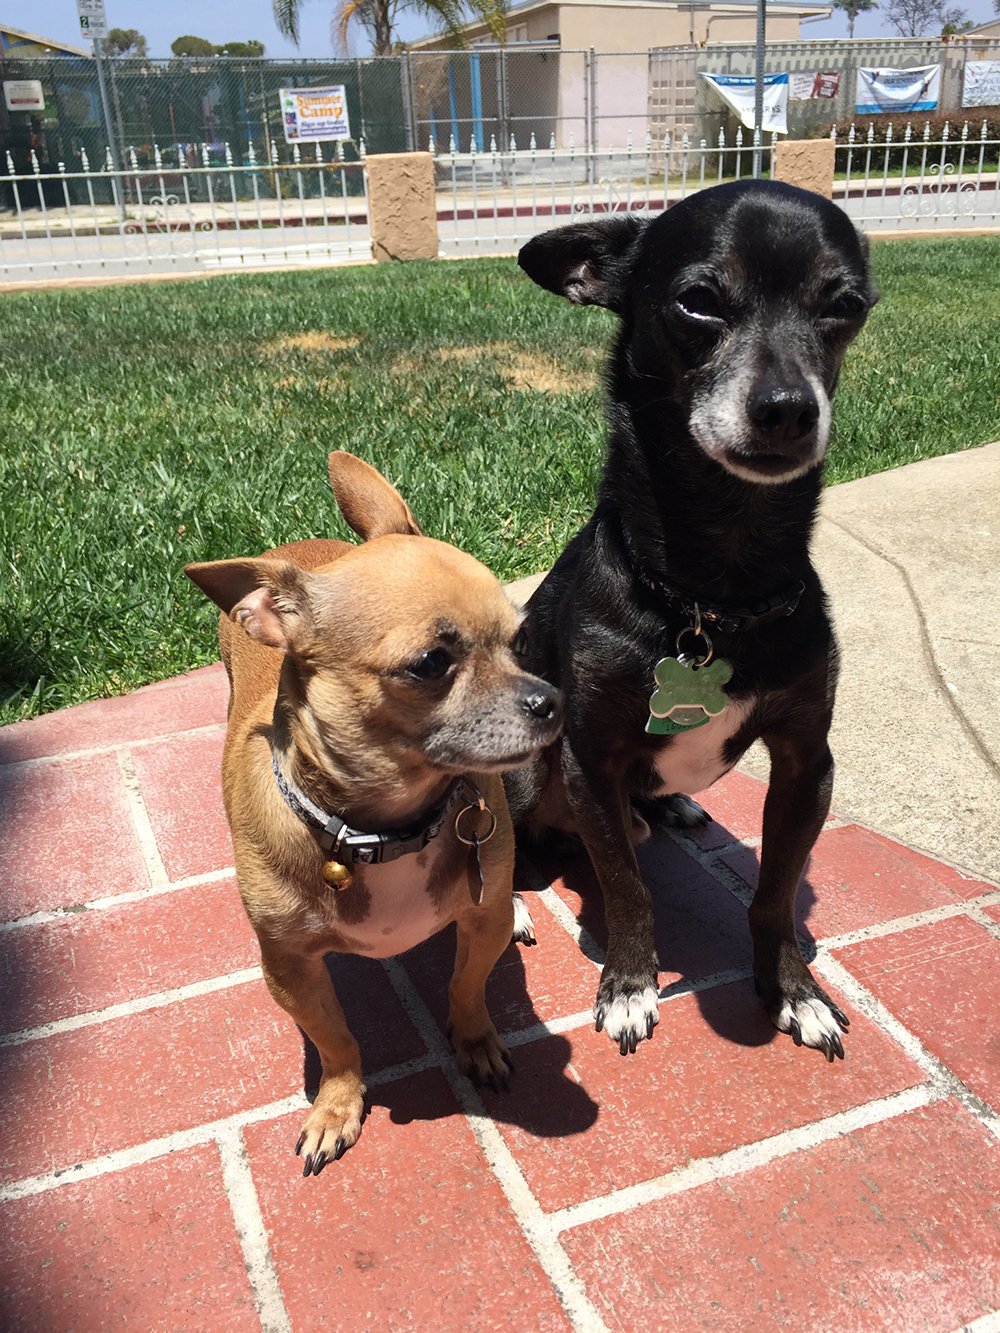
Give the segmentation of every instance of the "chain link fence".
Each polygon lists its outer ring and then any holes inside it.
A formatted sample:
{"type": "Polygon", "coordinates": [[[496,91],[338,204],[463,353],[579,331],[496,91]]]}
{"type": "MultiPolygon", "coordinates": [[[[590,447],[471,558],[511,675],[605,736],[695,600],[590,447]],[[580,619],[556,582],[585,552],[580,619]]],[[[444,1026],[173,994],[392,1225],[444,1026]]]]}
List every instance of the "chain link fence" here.
{"type": "Polygon", "coordinates": [[[243,163],[292,160],[291,149],[284,143],[278,88],[344,85],[353,141],[345,146],[346,160],[357,160],[357,146],[363,139],[369,152],[405,151],[410,145],[403,64],[399,58],[283,61],[215,57],[163,60],[116,58],[105,61],[112,125],[104,127],[96,62],[90,59],[0,60],[0,79],[39,80],[46,104],[41,112],[8,112],[0,100],[0,154],[9,155],[16,172],[30,172],[33,152],[43,174],[57,171],[61,163],[69,173],[105,164],[109,131],[123,165],[134,155],[139,168],[152,167],[157,149],[175,164],[200,165],[206,148],[210,164],[243,163]]]}
{"type": "MultiPolygon", "coordinates": [[[[788,101],[788,137],[803,138],[827,134],[833,122],[853,119],[858,67],[907,69],[940,64],[942,68],[939,113],[954,113],[955,119],[976,119],[980,108],[962,108],[965,67],[968,60],[1000,59],[1000,39],[988,38],[944,43],[938,38],[833,40],[769,42],[765,48],[765,73],[834,73],[840,75],[836,97],[788,101]]],[[[700,74],[752,76],[754,72],[755,46],[747,43],[715,43],[696,51],[689,46],[668,48],[650,53],[650,132],[656,135],[681,130],[710,142],[723,128],[728,134],[736,128],[736,117],[725,109],[700,74]]],[[[865,123],[871,117],[861,116],[858,123],[865,123]]]]}
{"type": "MultiPolygon", "coordinates": [[[[280,165],[294,160],[282,131],[278,88],[344,85],[353,141],[344,146],[343,161],[357,161],[362,140],[368,154],[433,148],[464,153],[552,146],[592,153],[687,134],[694,143],[736,133],[735,117],[724,108],[699,74],[748,74],[753,72],[754,46],[747,43],[612,53],[561,49],[555,41],[454,51],[416,51],[379,59],[279,60],[220,57],[169,59],[117,58],[106,61],[112,125],[104,126],[95,61],[88,59],[0,60],[0,78],[39,80],[46,100],[43,112],[9,112],[0,99],[0,160],[12,175],[38,170],[44,177],[103,168],[107,158],[109,132],[123,167],[154,168],[158,158],[177,167],[280,165]]],[[[794,138],[828,131],[830,124],[852,116],[858,65],[903,67],[942,64],[941,113],[960,110],[966,60],[1000,58],[1000,39],[772,42],[766,46],[766,71],[840,73],[837,97],[789,102],[789,132],[794,138]]]]}

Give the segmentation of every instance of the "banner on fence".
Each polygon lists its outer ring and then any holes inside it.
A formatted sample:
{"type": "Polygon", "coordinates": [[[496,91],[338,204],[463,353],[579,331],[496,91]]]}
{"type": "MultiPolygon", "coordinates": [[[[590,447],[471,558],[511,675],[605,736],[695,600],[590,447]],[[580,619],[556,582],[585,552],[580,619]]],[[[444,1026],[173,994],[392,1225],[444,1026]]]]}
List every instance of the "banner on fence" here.
{"type": "Polygon", "coordinates": [[[859,114],[875,114],[883,112],[913,112],[936,110],[939,101],[941,81],[941,65],[907,69],[879,69],[858,67],[855,112],[859,114]]]}
{"type": "Polygon", "coordinates": [[[962,101],[963,107],[990,106],[1000,104],[1000,61],[992,60],[969,61],[965,64],[962,101]]]}
{"type": "Polygon", "coordinates": [[[8,110],[19,111],[44,110],[45,104],[42,83],[38,80],[4,80],[3,87],[5,104],[8,110]]]}
{"type": "MultiPolygon", "coordinates": [[[[751,76],[712,75],[702,72],[702,76],[718,94],[740,117],[742,125],[752,130],[754,126],[755,106],[755,79],[751,76]]],[[[785,73],[765,75],[761,132],[787,133],[787,108],[789,93],[789,75],[785,73]]]]}
{"type": "Polygon", "coordinates": [[[838,70],[831,72],[794,72],[789,74],[789,99],[797,101],[819,99],[832,99],[837,97],[840,88],[841,74],[838,70]]]}
{"type": "Polygon", "coordinates": [[[351,139],[345,90],[343,84],[319,88],[297,89],[278,89],[285,140],[289,144],[351,139]]]}

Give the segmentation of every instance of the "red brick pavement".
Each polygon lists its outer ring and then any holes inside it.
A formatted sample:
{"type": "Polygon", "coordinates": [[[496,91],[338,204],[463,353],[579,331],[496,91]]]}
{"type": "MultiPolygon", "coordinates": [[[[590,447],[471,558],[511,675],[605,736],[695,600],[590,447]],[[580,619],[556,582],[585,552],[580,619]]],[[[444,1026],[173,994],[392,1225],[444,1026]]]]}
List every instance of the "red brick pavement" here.
{"type": "Polygon", "coordinates": [[[508,950],[490,982],[490,1007],[513,1048],[518,1069],[509,1095],[480,1094],[456,1074],[442,1033],[452,946],[449,931],[388,965],[353,958],[330,962],[369,1074],[373,1106],[359,1145],[317,1179],[303,1180],[292,1152],[313,1067],[292,1024],[273,1005],[258,974],[256,946],[237,897],[217,781],[226,681],[215,668],[0,731],[0,1062],[0,1327],[21,1330],[436,1329],[960,1330],[1000,1333],[1000,1037],[1000,890],[857,825],[833,819],[819,841],[801,895],[801,932],[819,973],[852,1018],[845,1063],[832,1066],[771,1030],[752,995],[744,904],[753,887],[764,784],[734,773],[705,798],[717,822],[644,849],[643,868],[654,895],[663,998],[656,1038],[625,1060],[589,1020],[604,932],[586,863],[520,867],[540,947],[508,950]]]}

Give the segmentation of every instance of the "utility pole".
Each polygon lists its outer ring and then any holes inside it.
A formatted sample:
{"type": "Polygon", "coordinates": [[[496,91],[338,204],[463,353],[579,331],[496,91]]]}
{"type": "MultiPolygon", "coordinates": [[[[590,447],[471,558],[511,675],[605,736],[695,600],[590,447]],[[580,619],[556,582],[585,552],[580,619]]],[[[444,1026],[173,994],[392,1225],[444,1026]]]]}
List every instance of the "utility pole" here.
{"type": "Polygon", "coordinates": [[[755,82],[754,122],[754,141],[752,163],[752,174],[754,179],[759,179],[761,173],[765,46],[766,0],[757,0],[756,19],[755,82]]]}
{"type": "Polygon", "coordinates": [[[77,0],[77,5],[81,34],[92,41],[98,80],[101,105],[113,175],[113,191],[120,220],[125,221],[125,206],[124,183],[107,90],[102,49],[102,40],[107,34],[107,20],[103,0],[77,0]]]}

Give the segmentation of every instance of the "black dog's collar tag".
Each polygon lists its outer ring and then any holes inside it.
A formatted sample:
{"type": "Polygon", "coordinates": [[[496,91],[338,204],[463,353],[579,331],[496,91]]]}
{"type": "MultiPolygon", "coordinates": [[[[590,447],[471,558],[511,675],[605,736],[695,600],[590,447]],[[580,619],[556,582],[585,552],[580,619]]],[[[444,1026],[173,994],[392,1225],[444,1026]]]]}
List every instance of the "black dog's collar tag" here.
{"type": "Polygon", "coordinates": [[[649,703],[650,714],[645,727],[646,734],[672,735],[702,726],[725,710],[728,700],[722,688],[732,677],[733,668],[730,662],[722,658],[715,659],[711,641],[703,628],[696,608],[695,623],[681,630],[677,637],[678,656],[661,658],[654,667],[654,679],[656,686],[649,703]],[[688,634],[703,639],[706,646],[705,656],[698,658],[680,652],[681,643],[688,634]]]}

